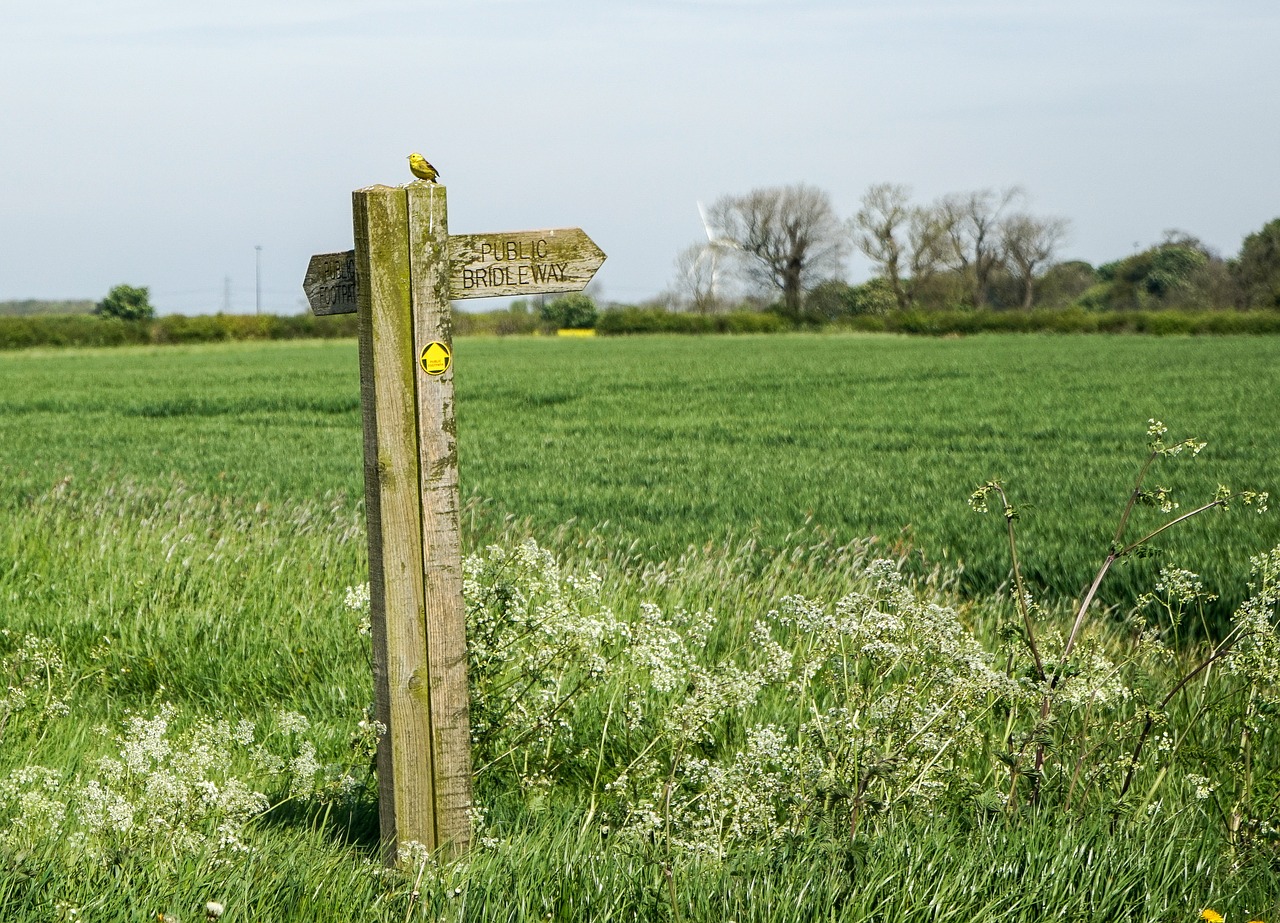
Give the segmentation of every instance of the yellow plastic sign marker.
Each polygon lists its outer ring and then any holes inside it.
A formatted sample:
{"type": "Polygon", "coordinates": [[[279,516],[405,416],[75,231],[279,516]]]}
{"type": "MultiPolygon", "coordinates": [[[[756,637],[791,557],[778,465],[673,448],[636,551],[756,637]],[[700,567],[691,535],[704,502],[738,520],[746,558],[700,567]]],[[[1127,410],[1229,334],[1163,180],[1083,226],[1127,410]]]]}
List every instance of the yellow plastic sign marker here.
{"type": "Polygon", "coordinates": [[[445,343],[438,341],[432,341],[421,352],[419,361],[422,369],[429,376],[438,377],[448,371],[451,365],[451,353],[449,348],[445,343]]]}

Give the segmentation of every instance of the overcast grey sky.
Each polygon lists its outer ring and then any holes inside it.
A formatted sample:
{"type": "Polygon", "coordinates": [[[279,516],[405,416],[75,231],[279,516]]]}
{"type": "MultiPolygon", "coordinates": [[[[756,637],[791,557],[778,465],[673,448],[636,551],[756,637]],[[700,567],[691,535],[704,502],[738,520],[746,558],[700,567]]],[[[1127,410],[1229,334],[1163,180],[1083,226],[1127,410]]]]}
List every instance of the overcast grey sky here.
{"type": "MultiPolygon", "coordinates": [[[[763,186],[805,182],[828,190],[842,215],[852,215],[870,183],[908,183],[922,201],[949,192],[1022,183],[1034,212],[1070,218],[1073,233],[1062,255],[1101,263],[1155,242],[1168,227],[1189,231],[1230,256],[1245,236],[1280,213],[1280,5],[1273,0],[1077,0],[1065,2],[782,0],[339,2],[335,0],[65,0],[0,7],[0,160],[4,193],[0,224],[0,298],[100,298],[117,282],[149,286],[161,312],[221,310],[229,276],[233,311],[254,310],[255,245],[262,245],[263,309],[289,313],[303,309],[301,282],[309,254],[351,247],[350,191],[361,186],[408,182],[405,155],[419,149],[442,171],[454,233],[582,226],[610,256],[597,278],[605,299],[639,301],[672,284],[674,255],[703,234],[695,202],[763,186]]],[[[869,267],[854,259],[849,279],[866,279],[869,267]]]]}

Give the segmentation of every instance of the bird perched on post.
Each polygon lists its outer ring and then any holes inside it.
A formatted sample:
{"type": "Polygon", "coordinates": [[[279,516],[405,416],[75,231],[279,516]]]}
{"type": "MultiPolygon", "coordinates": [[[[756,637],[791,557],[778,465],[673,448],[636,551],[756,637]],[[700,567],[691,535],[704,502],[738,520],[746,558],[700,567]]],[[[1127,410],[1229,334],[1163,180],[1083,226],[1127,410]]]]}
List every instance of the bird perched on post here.
{"type": "Polygon", "coordinates": [[[432,183],[436,183],[439,172],[419,153],[414,152],[408,156],[409,164],[411,172],[414,176],[432,183]]]}

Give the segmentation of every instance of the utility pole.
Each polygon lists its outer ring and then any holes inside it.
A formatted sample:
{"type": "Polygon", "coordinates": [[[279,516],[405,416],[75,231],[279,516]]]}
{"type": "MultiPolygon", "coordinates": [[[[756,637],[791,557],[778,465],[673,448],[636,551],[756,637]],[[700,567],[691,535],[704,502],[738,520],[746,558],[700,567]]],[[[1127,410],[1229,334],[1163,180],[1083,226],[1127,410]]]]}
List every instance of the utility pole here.
{"type": "Polygon", "coordinates": [[[262,293],[261,276],[261,259],[262,245],[255,245],[256,267],[255,313],[261,315],[261,297],[262,293]]]}

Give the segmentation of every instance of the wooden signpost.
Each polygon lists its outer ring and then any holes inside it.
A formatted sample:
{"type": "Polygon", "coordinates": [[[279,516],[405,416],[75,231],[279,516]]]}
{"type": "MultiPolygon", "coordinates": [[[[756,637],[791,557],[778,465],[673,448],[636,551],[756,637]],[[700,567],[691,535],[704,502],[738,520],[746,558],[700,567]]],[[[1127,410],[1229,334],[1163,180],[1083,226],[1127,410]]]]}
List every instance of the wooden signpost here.
{"type": "Polygon", "coordinates": [[[469,847],[471,792],[470,737],[462,583],[450,299],[574,291],[583,289],[606,256],[579,228],[448,236],[445,187],[428,181],[400,187],[374,186],[353,192],[355,250],[312,256],[303,286],[314,314],[358,313],[365,486],[368,523],[371,616],[377,720],[386,728],[377,750],[381,834],[394,863],[400,846],[415,841],[445,859],[462,855],[469,847]]]}

